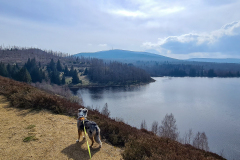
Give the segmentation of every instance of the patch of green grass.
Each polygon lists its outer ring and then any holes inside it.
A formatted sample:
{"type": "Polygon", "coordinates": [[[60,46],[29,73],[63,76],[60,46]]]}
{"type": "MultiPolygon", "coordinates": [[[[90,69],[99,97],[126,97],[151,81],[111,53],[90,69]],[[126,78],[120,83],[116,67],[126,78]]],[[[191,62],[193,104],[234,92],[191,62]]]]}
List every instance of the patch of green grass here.
{"type": "Polygon", "coordinates": [[[39,139],[34,136],[27,136],[29,137],[25,137],[23,140],[23,142],[28,142],[37,140],[39,139]]]}
{"type": "Polygon", "coordinates": [[[33,125],[30,125],[25,129],[32,129],[37,126],[33,125]]]}

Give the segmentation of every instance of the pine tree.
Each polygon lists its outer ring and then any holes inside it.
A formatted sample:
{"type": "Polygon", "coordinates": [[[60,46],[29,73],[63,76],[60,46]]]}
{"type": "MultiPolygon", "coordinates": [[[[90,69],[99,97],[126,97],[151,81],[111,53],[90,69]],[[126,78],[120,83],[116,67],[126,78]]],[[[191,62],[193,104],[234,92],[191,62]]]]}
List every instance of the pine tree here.
{"type": "Polygon", "coordinates": [[[28,69],[32,68],[31,67],[31,61],[29,57],[27,63],[25,63],[25,67],[28,69]]]}
{"type": "Polygon", "coordinates": [[[25,62],[25,66],[31,75],[32,70],[37,67],[36,61],[35,58],[31,59],[29,58],[27,62],[26,64],[25,62]]]}
{"type": "Polygon", "coordinates": [[[74,67],[72,66],[71,65],[71,69],[69,73],[69,76],[73,76],[74,74],[74,67]]]}
{"type": "Polygon", "coordinates": [[[72,79],[72,83],[75,84],[81,83],[80,82],[78,75],[78,71],[77,73],[76,68],[73,73],[72,79]]]}
{"type": "Polygon", "coordinates": [[[53,59],[52,58],[48,66],[49,67],[47,67],[49,72],[52,71],[54,71],[56,68],[55,63],[53,59]]]}
{"type": "Polygon", "coordinates": [[[17,73],[18,75],[19,68],[17,68],[17,65],[13,65],[12,70],[11,77],[16,80],[17,80],[17,75],[18,77],[17,73]]]}
{"type": "Polygon", "coordinates": [[[51,78],[50,76],[51,82],[52,83],[60,85],[61,83],[60,77],[60,73],[55,69],[55,70],[51,72],[51,78]]]}
{"type": "Polygon", "coordinates": [[[7,68],[8,73],[8,77],[12,77],[12,69],[13,69],[11,65],[8,63],[7,68]]]}
{"type": "Polygon", "coordinates": [[[65,65],[64,74],[67,76],[69,76],[69,71],[67,65],[65,65]]]}
{"type": "Polygon", "coordinates": [[[27,69],[25,68],[27,67],[22,67],[22,68],[17,74],[17,80],[20,81],[30,83],[31,81],[31,77],[27,69]]]}
{"type": "Polygon", "coordinates": [[[89,69],[85,68],[83,75],[88,75],[88,70],[89,69]]]}
{"type": "Polygon", "coordinates": [[[63,69],[63,68],[59,59],[58,60],[57,65],[57,69],[60,73],[63,69]]]}
{"type": "Polygon", "coordinates": [[[34,67],[31,72],[31,74],[30,74],[32,78],[32,82],[36,83],[34,82],[40,82],[41,84],[42,80],[42,73],[41,75],[40,71],[38,67],[34,67]]]}
{"type": "Polygon", "coordinates": [[[8,76],[8,72],[6,67],[1,61],[0,66],[0,75],[6,77],[8,76]]]}

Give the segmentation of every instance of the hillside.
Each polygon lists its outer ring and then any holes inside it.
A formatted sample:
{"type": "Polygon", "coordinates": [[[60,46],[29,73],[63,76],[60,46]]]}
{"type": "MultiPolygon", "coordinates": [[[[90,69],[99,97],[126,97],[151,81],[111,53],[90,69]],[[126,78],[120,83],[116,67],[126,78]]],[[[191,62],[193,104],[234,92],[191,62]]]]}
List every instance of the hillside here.
{"type": "MultiPolygon", "coordinates": [[[[67,117],[69,116],[73,116],[76,118],[77,109],[83,107],[83,106],[73,103],[59,96],[48,93],[40,90],[25,83],[19,82],[6,78],[0,76],[0,94],[7,98],[9,102],[9,106],[0,111],[2,115],[8,110],[10,114],[6,116],[1,116],[1,123],[5,123],[4,124],[0,134],[5,136],[5,140],[1,139],[0,142],[4,148],[1,148],[1,154],[6,157],[15,156],[33,156],[36,150],[41,151],[36,153],[36,156],[42,156],[45,152],[50,159],[63,153],[69,158],[78,159],[71,156],[78,157],[77,152],[71,152],[68,150],[84,150],[84,144],[80,144],[80,146],[75,146],[75,135],[74,131],[75,125],[74,118],[67,117]],[[34,134],[33,140],[37,140],[29,143],[23,143],[22,139],[29,134],[34,134]],[[20,146],[21,154],[8,155],[14,151],[18,150],[19,144],[20,146]],[[56,113],[68,116],[62,116],[54,114],[48,114],[46,110],[56,113]],[[45,114],[48,118],[42,118],[45,114]],[[48,125],[50,127],[44,127],[48,125]],[[62,143],[58,141],[64,141],[62,143]]],[[[133,160],[146,159],[151,160],[160,159],[180,159],[184,160],[189,159],[199,159],[203,160],[212,159],[225,159],[216,154],[195,148],[188,144],[182,144],[176,141],[166,138],[156,136],[152,132],[145,130],[140,130],[130,126],[120,121],[117,121],[101,114],[95,110],[89,110],[88,117],[91,120],[96,122],[100,126],[102,140],[110,143],[114,146],[124,147],[121,156],[126,160],[133,160]]],[[[104,152],[105,147],[99,151],[93,149],[94,155],[104,152]]],[[[119,155],[119,153],[114,153],[110,152],[110,155],[119,155]]],[[[113,151],[119,152],[119,149],[113,151]]],[[[30,157],[25,158],[30,160],[30,157]]],[[[106,155],[109,153],[102,153],[106,155]]]]}
{"type": "Polygon", "coordinates": [[[0,49],[0,75],[3,76],[12,78],[19,81],[28,82],[42,82],[43,80],[48,81],[55,84],[61,85],[67,84],[72,87],[78,87],[101,86],[118,86],[133,85],[145,83],[149,83],[154,81],[147,72],[142,69],[136,67],[125,63],[115,62],[111,62],[107,63],[100,59],[92,58],[76,57],[72,56],[70,57],[60,52],[44,51],[39,49],[33,48],[25,49],[27,48],[18,48],[14,47],[9,49],[0,49]]]}
{"type": "MultiPolygon", "coordinates": [[[[61,159],[88,160],[89,157],[86,140],[76,143],[77,135],[76,119],[68,116],[55,114],[51,113],[46,110],[37,111],[33,111],[29,109],[23,109],[13,108],[9,106],[9,103],[4,96],[0,96],[0,133],[1,137],[0,142],[1,147],[0,152],[0,159],[61,159]],[[33,137],[32,141],[24,142],[24,140],[27,141],[27,137],[32,137],[33,137]]],[[[97,144],[95,143],[91,152],[92,156],[92,160],[104,159],[115,160],[119,160],[122,158],[121,153],[121,149],[108,144],[108,143],[103,142],[103,146],[100,150],[97,144]]]]}
{"type": "Polygon", "coordinates": [[[49,51],[43,50],[36,48],[29,48],[11,47],[13,48],[6,49],[0,48],[0,62],[2,62],[6,64],[8,63],[11,64],[16,64],[16,63],[21,66],[25,63],[27,62],[28,58],[32,59],[35,58],[37,62],[43,63],[41,64],[44,65],[45,65],[51,61],[52,58],[55,62],[59,59],[60,59],[63,64],[67,64],[71,63],[71,56],[70,58],[68,54],[66,54],[59,52],[54,52],[50,50],[49,51]]]}
{"type": "Polygon", "coordinates": [[[97,58],[107,60],[114,60],[124,62],[128,62],[128,63],[132,62],[141,61],[156,61],[160,62],[171,61],[179,61],[176,59],[174,59],[156,54],[145,52],[140,52],[124,50],[108,50],[106,51],[102,51],[91,53],[79,53],[74,55],[74,56],[81,57],[81,56],[88,57],[97,58]]]}

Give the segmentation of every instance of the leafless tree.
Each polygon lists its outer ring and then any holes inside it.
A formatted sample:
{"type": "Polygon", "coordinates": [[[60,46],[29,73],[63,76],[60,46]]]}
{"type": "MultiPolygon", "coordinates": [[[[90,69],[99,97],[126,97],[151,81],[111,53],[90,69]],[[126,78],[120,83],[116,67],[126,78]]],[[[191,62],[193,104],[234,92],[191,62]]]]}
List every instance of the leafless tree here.
{"type": "Polygon", "coordinates": [[[196,136],[194,138],[193,142],[193,146],[199,149],[200,147],[200,137],[201,133],[199,132],[197,132],[196,136]]]}
{"type": "Polygon", "coordinates": [[[152,131],[156,136],[158,132],[158,122],[156,121],[155,120],[152,124],[152,131]]]}
{"type": "Polygon", "coordinates": [[[102,109],[101,114],[102,114],[108,117],[110,116],[110,111],[108,109],[108,104],[106,102],[104,106],[102,109]]]}
{"type": "Polygon", "coordinates": [[[208,139],[205,133],[206,132],[202,132],[200,136],[201,139],[200,148],[201,149],[208,151],[209,150],[208,143],[208,139]]]}
{"type": "Polygon", "coordinates": [[[193,134],[192,129],[189,129],[188,133],[185,133],[184,138],[184,144],[191,144],[191,142],[193,134]]]}
{"type": "Polygon", "coordinates": [[[141,127],[139,128],[143,129],[146,129],[147,131],[147,125],[145,120],[144,119],[141,123],[141,127]]]}
{"type": "Polygon", "coordinates": [[[207,151],[209,150],[208,143],[208,139],[205,133],[206,132],[199,133],[201,132],[198,132],[195,137],[193,141],[193,146],[199,149],[205,150],[207,151]]]}
{"type": "Polygon", "coordinates": [[[173,140],[177,140],[179,134],[180,133],[176,131],[178,130],[177,128],[176,121],[172,113],[170,115],[166,114],[164,120],[163,118],[162,124],[159,128],[159,134],[162,138],[163,137],[169,138],[173,140]]]}

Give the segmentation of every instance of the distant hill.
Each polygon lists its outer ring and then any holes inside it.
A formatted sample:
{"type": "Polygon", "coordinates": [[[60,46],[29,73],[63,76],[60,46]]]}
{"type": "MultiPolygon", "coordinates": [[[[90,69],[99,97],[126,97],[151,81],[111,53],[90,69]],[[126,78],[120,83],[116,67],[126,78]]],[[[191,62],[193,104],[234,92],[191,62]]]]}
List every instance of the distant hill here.
{"type": "Polygon", "coordinates": [[[187,59],[187,61],[203,62],[207,62],[222,63],[240,63],[240,59],[229,58],[223,59],[209,58],[193,58],[191,59],[187,59]]]}
{"type": "Polygon", "coordinates": [[[163,56],[156,54],[145,52],[140,52],[124,50],[108,50],[106,51],[102,51],[90,53],[80,53],[73,55],[75,56],[79,56],[79,57],[83,56],[84,57],[89,57],[101,59],[108,60],[112,60],[128,62],[143,61],[156,61],[160,62],[169,61],[177,61],[179,60],[163,56]]]}

